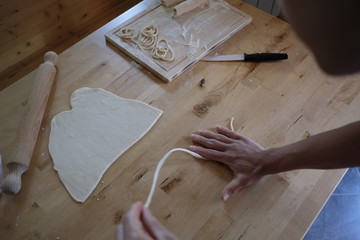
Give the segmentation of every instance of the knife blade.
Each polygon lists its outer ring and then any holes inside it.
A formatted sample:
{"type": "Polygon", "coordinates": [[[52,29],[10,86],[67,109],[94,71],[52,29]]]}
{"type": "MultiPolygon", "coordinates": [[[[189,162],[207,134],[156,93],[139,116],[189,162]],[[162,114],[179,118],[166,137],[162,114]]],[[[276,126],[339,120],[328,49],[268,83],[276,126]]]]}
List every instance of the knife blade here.
{"type": "Polygon", "coordinates": [[[245,54],[225,55],[211,56],[202,58],[201,61],[240,61],[257,62],[272,61],[288,59],[288,55],[285,53],[261,53],[249,54],[243,53],[245,54]]]}

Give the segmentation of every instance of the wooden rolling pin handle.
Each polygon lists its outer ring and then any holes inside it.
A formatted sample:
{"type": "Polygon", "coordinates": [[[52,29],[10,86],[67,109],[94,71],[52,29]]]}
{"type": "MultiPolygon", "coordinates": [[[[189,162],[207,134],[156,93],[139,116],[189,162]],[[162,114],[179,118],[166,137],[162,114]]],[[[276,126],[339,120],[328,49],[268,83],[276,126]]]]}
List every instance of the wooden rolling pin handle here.
{"type": "Polygon", "coordinates": [[[45,53],[44,57],[44,61],[45,63],[49,63],[52,64],[53,68],[56,64],[58,59],[58,55],[56,53],[52,51],[49,51],[45,53]]]}
{"type": "Polygon", "coordinates": [[[2,184],[2,191],[7,194],[15,194],[19,192],[21,188],[21,175],[29,168],[19,163],[10,163],[6,165],[9,170],[9,172],[7,176],[4,180],[2,184]]]}
{"type": "Polygon", "coordinates": [[[9,173],[4,180],[1,187],[3,192],[9,194],[14,194],[18,193],[21,187],[21,175],[28,169],[38,135],[50,92],[56,72],[55,65],[57,61],[57,54],[53,52],[47,52],[44,56],[44,63],[40,65],[33,87],[31,91],[15,138],[14,149],[7,166],[9,173]]]}

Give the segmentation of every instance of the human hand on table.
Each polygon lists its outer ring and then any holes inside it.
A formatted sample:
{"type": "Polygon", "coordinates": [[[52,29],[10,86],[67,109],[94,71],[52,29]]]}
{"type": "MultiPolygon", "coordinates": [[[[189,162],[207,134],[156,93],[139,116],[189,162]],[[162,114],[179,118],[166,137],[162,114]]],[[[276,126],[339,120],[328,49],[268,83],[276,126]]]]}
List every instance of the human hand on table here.
{"type": "Polygon", "coordinates": [[[263,170],[265,166],[265,162],[263,160],[266,150],[260,145],[246,137],[240,135],[222,126],[217,126],[217,133],[206,130],[200,130],[198,134],[192,134],[192,141],[202,146],[190,146],[190,149],[207,159],[217,161],[225,164],[232,169],[234,173],[234,177],[232,181],[226,185],[223,191],[222,196],[225,201],[232,195],[242,188],[243,188],[259,180],[264,175],[263,170]]]}
{"type": "Polygon", "coordinates": [[[134,203],[126,215],[122,224],[118,226],[116,234],[116,240],[176,240],[177,238],[174,234],[169,231],[153,216],[148,208],[145,208],[141,202],[134,203]]]}

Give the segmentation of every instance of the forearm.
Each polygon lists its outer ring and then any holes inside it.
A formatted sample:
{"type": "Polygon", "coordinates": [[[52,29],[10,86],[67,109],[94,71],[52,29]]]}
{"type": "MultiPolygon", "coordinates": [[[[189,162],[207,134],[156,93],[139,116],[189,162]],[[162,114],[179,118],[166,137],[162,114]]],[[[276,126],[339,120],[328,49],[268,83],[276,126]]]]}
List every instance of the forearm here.
{"type": "Polygon", "coordinates": [[[264,174],[271,174],[298,169],[327,169],[344,168],[360,166],[360,121],[339,128],[318,134],[304,140],[279,148],[273,148],[266,150],[264,159],[265,164],[263,170],[264,174]]]}

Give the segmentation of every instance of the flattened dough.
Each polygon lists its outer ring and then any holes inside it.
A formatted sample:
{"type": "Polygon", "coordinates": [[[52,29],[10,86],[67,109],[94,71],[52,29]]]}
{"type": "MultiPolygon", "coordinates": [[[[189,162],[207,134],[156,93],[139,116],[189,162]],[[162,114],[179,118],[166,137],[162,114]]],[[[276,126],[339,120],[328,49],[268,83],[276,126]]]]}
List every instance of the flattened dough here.
{"type": "Polygon", "coordinates": [[[147,133],[159,118],[162,114],[162,111],[139,101],[121,98],[113,94],[102,89],[80,88],[71,94],[71,102],[72,110],[59,113],[51,120],[51,128],[49,144],[49,150],[54,163],[54,168],[58,173],[61,180],[66,188],[74,199],[79,202],[84,202],[89,196],[94,189],[109,166],[123,153],[147,133]]]}

